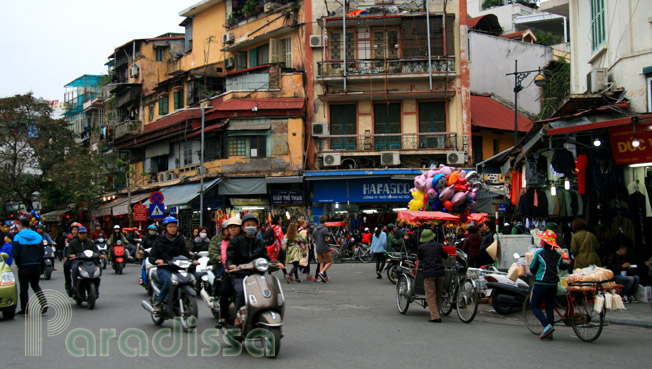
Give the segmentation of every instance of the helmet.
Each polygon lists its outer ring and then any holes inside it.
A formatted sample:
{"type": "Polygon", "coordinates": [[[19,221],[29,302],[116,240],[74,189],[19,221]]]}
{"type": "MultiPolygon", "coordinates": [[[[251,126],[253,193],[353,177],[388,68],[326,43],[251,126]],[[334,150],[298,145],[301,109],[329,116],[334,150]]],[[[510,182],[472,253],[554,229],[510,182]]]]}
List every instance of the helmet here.
{"type": "MultiPolygon", "coordinates": [[[[242,220],[238,217],[233,217],[228,220],[227,227],[233,225],[237,226],[241,226],[242,224],[242,220]]],[[[251,219],[250,217],[249,219],[251,219]]]]}
{"type": "Polygon", "coordinates": [[[38,224],[37,227],[37,229],[45,230],[46,229],[45,225],[42,224],[38,224]]]}
{"type": "Polygon", "coordinates": [[[121,229],[120,225],[115,225],[113,228],[114,230],[117,229],[121,229]]]}
{"type": "Polygon", "coordinates": [[[77,227],[81,227],[83,225],[77,222],[73,222],[71,225],[71,228],[77,227]]]}
{"type": "Polygon", "coordinates": [[[242,219],[242,223],[243,223],[248,220],[255,220],[257,224],[261,224],[260,223],[256,215],[252,213],[249,213],[245,215],[244,216],[242,219]]]}
{"type": "Polygon", "coordinates": [[[175,217],[171,216],[165,217],[162,223],[164,225],[166,225],[170,223],[178,223],[178,221],[175,217]]]}
{"type": "Polygon", "coordinates": [[[364,232],[370,232],[370,229],[367,227],[365,227],[364,230],[364,232]]]}
{"type": "Polygon", "coordinates": [[[87,233],[87,231],[86,227],[82,226],[80,226],[78,230],[78,233],[87,233]]]}
{"type": "Polygon", "coordinates": [[[158,230],[158,228],[156,224],[152,224],[148,226],[148,230],[158,230]]]}

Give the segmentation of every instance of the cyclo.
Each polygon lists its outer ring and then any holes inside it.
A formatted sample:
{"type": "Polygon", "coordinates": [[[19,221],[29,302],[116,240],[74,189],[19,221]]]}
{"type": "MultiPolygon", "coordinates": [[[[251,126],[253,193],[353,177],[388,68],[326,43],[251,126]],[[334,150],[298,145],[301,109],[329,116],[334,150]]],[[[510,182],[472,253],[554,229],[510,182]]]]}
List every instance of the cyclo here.
{"type": "MultiPolygon", "coordinates": [[[[445,281],[440,314],[449,315],[455,306],[458,316],[462,322],[469,323],[474,319],[478,308],[478,294],[475,282],[466,276],[467,264],[466,254],[452,246],[443,245],[448,254],[448,259],[444,261],[445,265],[445,281]]],[[[424,280],[422,268],[417,260],[414,267],[401,266],[396,289],[396,298],[398,310],[402,314],[406,314],[410,303],[414,302],[420,305],[425,309],[427,305],[424,286],[424,280]]],[[[439,222],[442,230],[446,230],[445,225],[459,222],[459,217],[448,213],[432,211],[399,211],[398,217],[411,223],[420,222],[424,223],[433,222],[439,222]]]]}

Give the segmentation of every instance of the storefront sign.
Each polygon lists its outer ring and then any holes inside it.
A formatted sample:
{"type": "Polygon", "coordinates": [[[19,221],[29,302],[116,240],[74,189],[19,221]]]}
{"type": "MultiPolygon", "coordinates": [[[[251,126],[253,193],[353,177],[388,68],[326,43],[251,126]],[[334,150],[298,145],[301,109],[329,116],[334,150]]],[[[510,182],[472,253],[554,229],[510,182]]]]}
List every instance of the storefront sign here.
{"type": "Polygon", "coordinates": [[[300,191],[278,190],[279,191],[272,190],[271,192],[272,204],[304,204],[304,192],[300,191]]]}
{"type": "Polygon", "coordinates": [[[635,133],[632,126],[625,126],[616,128],[609,129],[610,140],[613,157],[616,165],[623,165],[641,163],[652,162],[652,131],[650,131],[650,126],[639,126],[635,133]],[[633,144],[635,138],[641,143],[637,148],[633,144]]]}
{"type": "Polygon", "coordinates": [[[249,199],[245,198],[231,198],[230,201],[233,206],[267,206],[268,204],[267,200],[266,199],[254,198],[249,199]]]}
{"type": "Polygon", "coordinates": [[[313,202],[318,203],[351,202],[359,203],[378,202],[409,202],[412,198],[410,190],[414,185],[412,180],[395,180],[387,178],[371,178],[367,179],[329,180],[314,182],[314,198],[313,202]]]}
{"type": "Polygon", "coordinates": [[[146,205],[136,204],[134,207],[133,220],[136,221],[147,221],[147,207],[146,205]]]}

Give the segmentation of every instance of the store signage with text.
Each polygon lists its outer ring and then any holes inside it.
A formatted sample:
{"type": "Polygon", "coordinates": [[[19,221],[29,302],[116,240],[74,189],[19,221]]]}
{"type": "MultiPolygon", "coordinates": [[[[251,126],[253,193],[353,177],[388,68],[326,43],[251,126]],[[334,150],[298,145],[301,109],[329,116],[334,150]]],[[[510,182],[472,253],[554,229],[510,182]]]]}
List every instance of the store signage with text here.
{"type": "Polygon", "coordinates": [[[134,204],[134,209],[133,220],[136,221],[147,221],[147,207],[146,205],[136,204],[135,206],[134,204]]]}
{"type": "Polygon", "coordinates": [[[410,190],[414,185],[412,181],[397,180],[386,178],[372,178],[368,179],[359,179],[316,181],[314,184],[314,203],[351,202],[409,202],[412,198],[410,190]]]}
{"type": "Polygon", "coordinates": [[[632,126],[625,126],[616,128],[609,129],[610,140],[614,161],[616,165],[624,165],[640,163],[652,162],[652,131],[650,131],[650,126],[639,126],[635,133],[632,126]],[[637,148],[633,144],[635,138],[641,143],[637,148]]]}
{"type": "Polygon", "coordinates": [[[304,204],[304,191],[276,190],[271,190],[272,202],[274,204],[304,204]]]}

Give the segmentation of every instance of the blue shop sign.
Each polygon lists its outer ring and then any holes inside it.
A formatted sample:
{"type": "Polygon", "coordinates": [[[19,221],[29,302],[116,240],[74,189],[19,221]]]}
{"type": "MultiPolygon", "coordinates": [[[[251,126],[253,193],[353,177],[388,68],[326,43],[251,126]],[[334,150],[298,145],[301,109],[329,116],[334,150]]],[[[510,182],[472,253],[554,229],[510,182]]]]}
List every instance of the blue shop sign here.
{"type": "Polygon", "coordinates": [[[304,191],[296,190],[298,191],[282,190],[272,190],[271,193],[272,200],[272,204],[304,204],[304,191]]]}
{"type": "Polygon", "coordinates": [[[405,202],[406,205],[413,198],[409,190],[414,186],[412,180],[396,180],[388,178],[370,178],[368,179],[330,180],[318,181],[314,181],[313,188],[313,203],[357,202],[355,203],[376,202],[405,202]]]}

